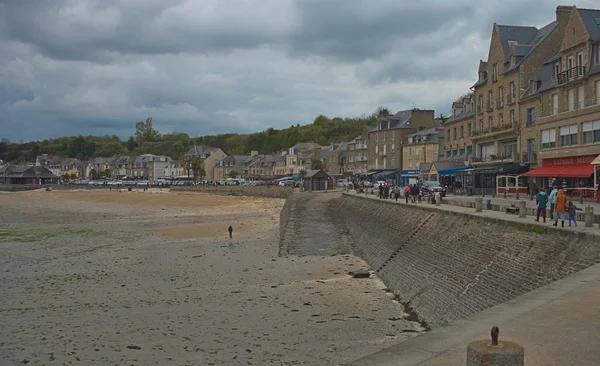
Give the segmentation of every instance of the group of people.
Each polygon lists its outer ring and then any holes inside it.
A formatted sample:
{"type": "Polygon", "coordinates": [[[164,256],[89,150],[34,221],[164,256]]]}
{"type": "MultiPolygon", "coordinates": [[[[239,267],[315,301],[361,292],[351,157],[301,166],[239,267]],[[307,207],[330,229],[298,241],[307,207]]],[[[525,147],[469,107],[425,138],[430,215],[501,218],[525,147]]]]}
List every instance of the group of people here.
{"type": "Polygon", "coordinates": [[[576,211],[582,211],[582,209],[573,204],[573,202],[567,200],[566,189],[562,189],[555,185],[554,185],[551,192],[549,193],[542,189],[538,189],[538,192],[536,196],[536,202],[537,208],[536,221],[539,222],[540,216],[543,218],[543,222],[546,222],[547,205],[550,204],[550,209],[549,216],[551,221],[554,221],[553,225],[557,227],[559,219],[561,220],[561,226],[564,227],[566,215],[568,212],[568,226],[577,226],[576,217],[576,211]]]}
{"type": "Polygon", "coordinates": [[[412,184],[406,185],[403,189],[398,185],[390,185],[386,182],[379,185],[379,199],[395,199],[397,202],[403,192],[406,203],[417,203],[420,199],[421,192],[420,188],[418,184],[412,184]]]}

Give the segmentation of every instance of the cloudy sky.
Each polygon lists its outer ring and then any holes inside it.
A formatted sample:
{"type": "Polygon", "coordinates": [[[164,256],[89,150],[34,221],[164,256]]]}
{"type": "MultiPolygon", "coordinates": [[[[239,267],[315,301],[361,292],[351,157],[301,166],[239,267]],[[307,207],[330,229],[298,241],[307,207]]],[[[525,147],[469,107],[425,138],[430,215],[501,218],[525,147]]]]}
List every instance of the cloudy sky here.
{"type": "MultiPolygon", "coordinates": [[[[229,132],[250,132],[309,123],[319,114],[347,117],[371,113],[380,105],[396,110],[410,108],[414,103],[419,109],[436,109],[436,114],[448,112],[451,102],[474,83],[479,59],[487,58],[492,23],[541,26],[555,19],[556,2],[544,0],[409,0],[0,0],[0,138],[31,140],[77,134],[114,134],[126,138],[133,133],[135,122],[151,115],[160,132],[186,132],[193,136],[229,132]]],[[[578,7],[593,7],[594,0],[578,0],[578,7]]]]}

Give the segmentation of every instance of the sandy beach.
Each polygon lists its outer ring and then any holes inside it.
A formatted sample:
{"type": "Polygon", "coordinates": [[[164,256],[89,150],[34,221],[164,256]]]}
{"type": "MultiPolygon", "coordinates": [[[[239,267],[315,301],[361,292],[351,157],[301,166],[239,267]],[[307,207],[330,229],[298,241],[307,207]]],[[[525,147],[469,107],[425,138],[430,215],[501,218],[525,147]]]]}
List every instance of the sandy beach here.
{"type": "Polygon", "coordinates": [[[405,320],[402,305],[394,302],[378,279],[352,279],[348,272],[367,267],[363,261],[351,255],[293,256],[279,257],[279,213],[285,201],[276,199],[224,196],[155,190],[126,192],[71,191],[0,193],[0,365],[287,365],[329,365],[342,364],[418,334],[419,324],[405,320]],[[234,228],[232,240],[228,236],[227,229],[230,224],[234,228]]]}

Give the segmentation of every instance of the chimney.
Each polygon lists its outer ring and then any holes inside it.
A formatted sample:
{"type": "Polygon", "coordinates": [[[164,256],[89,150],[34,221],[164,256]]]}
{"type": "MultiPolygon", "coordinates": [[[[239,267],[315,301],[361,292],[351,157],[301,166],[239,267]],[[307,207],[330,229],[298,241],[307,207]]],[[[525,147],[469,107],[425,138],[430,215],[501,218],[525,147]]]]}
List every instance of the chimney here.
{"type": "Polygon", "coordinates": [[[568,23],[570,17],[571,11],[576,7],[574,6],[567,6],[561,5],[556,7],[556,21],[563,27],[565,27],[568,23]]]}

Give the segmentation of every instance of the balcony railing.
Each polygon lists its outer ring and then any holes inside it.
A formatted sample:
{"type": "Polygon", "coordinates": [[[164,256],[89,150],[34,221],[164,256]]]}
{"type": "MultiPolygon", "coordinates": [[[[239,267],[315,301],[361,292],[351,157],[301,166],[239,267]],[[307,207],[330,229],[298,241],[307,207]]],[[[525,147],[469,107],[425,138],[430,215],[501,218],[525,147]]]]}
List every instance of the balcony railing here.
{"type": "Polygon", "coordinates": [[[371,164],[368,166],[369,170],[389,170],[398,169],[397,165],[395,164],[371,164]]]}
{"type": "Polygon", "coordinates": [[[509,153],[492,154],[485,156],[476,156],[472,157],[472,162],[474,163],[478,163],[496,161],[518,161],[519,157],[519,153],[517,152],[511,152],[509,153]]]}
{"type": "Polygon", "coordinates": [[[537,160],[537,154],[534,150],[533,152],[527,153],[523,153],[521,162],[524,163],[535,163],[537,160]]]}
{"type": "Polygon", "coordinates": [[[540,118],[543,118],[574,111],[595,106],[600,105],[600,95],[596,98],[592,99],[587,99],[581,102],[570,104],[564,105],[559,108],[555,107],[543,109],[540,112],[540,118]]]}
{"type": "Polygon", "coordinates": [[[515,125],[514,123],[510,122],[510,123],[499,126],[493,126],[490,128],[486,128],[482,130],[473,130],[472,133],[472,137],[477,137],[486,135],[498,132],[508,131],[513,129],[515,125]]]}
{"type": "Polygon", "coordinates": [[[557,77],[557,81],[558,85],[561,85],[569,82],[575,80],[582,78],[585,74],[586,70],[585,66],[576,66],[558,74],[557,77]]]}

